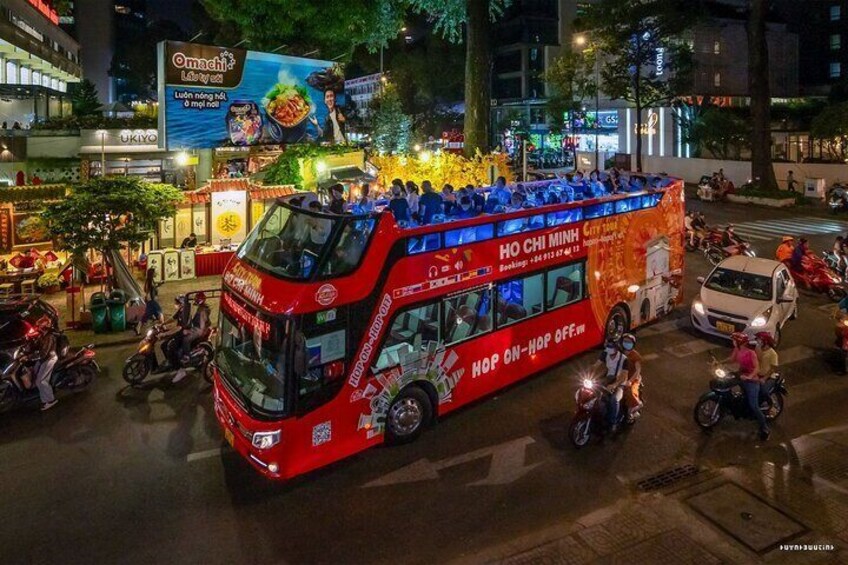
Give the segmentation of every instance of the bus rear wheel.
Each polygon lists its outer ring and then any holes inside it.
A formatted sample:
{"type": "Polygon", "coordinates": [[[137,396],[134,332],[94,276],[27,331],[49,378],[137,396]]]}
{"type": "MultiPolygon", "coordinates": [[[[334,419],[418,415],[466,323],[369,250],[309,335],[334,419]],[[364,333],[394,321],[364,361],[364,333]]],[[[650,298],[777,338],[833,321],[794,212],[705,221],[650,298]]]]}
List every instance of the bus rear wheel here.
{"type": "Polygon", "coordinates": [[[432,404],[427,393],[417,386],[409,386],[401,391],[392,403],[386,415],[386,439],[389,444],[402,444],[411,442],[418,438],[426,425],[431,421],[433,412],[432,404]]]}
{"type": "Polygon", "coordinates": [[[629,330],[629,322],[627,313],[622,306],[616,306],[611,311],[607,319],[605,327],[605,340],[610,341],[617,341],[629,330]]]}

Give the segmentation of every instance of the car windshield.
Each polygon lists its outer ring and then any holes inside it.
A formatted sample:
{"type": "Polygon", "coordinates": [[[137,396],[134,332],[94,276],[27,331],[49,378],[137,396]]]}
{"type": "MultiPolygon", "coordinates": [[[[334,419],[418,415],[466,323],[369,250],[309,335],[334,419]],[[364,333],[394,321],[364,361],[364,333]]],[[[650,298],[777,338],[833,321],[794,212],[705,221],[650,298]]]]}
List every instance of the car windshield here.
{"type": "MultiPolygon", "coordinates": [[[[283,415],[288,409],[286,398],[288,367],[285,354],[285,344],[279,336],[272,336],[269,328],[263,337],[261,328],[257,327],[252,329],[246,324],[237,320],[227,313],[221,312],[220,321],[220,346],[216,356],[216,361],[220,368],[223,376],[239,394],[250,409],[255,409],[265,414],[277,416],[283,415]],[[281,347],[276,347],[273,343],[280,343],[281,347]]],[[[282,335],[286,335],[287,321],[276,323],[282,335]]]]}
{"type": "Polygon", "coordinates": [[[319,259],[324,261],[320,269],[320,274],[338,276],[354,269],[359,263],[376,221],[368,216],[339,215],[304,209],[279,199],[249,235],[238,252],[238,257],[273,274],[295,279],[308,279],[317,271],[319,259]]]}
{"type": "Polygon", "coordinates": [[[705,288],[719,292],[756,300],[772,300],[772,280],[770,276],[759,275],[721,268],[717,268],[705,283],[705,288]]]}

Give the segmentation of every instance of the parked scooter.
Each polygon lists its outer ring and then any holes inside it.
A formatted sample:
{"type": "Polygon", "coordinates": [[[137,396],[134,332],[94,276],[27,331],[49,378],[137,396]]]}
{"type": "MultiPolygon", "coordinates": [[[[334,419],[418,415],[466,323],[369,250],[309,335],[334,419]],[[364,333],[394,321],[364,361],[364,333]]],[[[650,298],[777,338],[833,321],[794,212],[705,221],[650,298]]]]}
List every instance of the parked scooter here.
{"type": "Polygon", "coordinates": [[[828,265],[824,259],[809,254],[803,259],[804,267],[802,272],[793,269],[790,261],[785,262],[794,280],[799,287],[815,292],[825,294],[836,303],[848,294],[848,288],[840,275],[828,265]]]}
{"type": "MultiPolygon", "coordinates": [[[[578,449],[588,444],[593,433],[601,434],[608,431],[610,427],[607,416],[607,408],[609,399],[612,394],[605,386],[595,379],[584,379],[581,386],[575,394],[576,410],[569,427],[569,436],[572,443],[578,449]]],[[[625,387],[625,395],[621,402],[616,425],[620,428],[625,425],[630,426],[642,415],[640,411],[629,414],[627,397],[629,393],[625,387]]],[[[644,399],[644,387],[640,384],[640,397],[644,399]]]]}
{"type": "Polygon", "coordinates": [[[830,211],[835,214],[848,211],[848,190],[844,185],[837,183],[832,186],[828,191],[827,200],[830,211]]]}
{"type": "MultiPolygon", "coordinates": [[[[736,375],[714,362],[711,366],[712,377],[709,384],[711,391],[702,395],[696,403],[693,413],[695,423],[705,431],[711,430],[726,416],[730,415],[737,419],[757,419],[751,412],[743,392],[740,387],[736,375]]],[[[780,416],[784,408],[784,399],[788,394],[784,378],[777,372],[768,381],[770,402],[761,399],[760,408],[768,421],[774,421],[780,416]]]]}
{"type": "MultiPolygon", "coordinates": [[[[0,412],[5,412],[24,404],[38,401],[39,393],[35,383],[35,356],[37,345],[36,339],[28,339],[15,350],[11,360],[0,376],[0,412]]],[[[82,347],[74,353],[70,353],[66,340],[58,340],[60,344],[57,361],[50,376],[50,383],[55,391],[64,390],[79,392],[87,388],[99,372],[99,367],[95,359],[96,355],[93,344],[82,347]]]]}
{"type": "Polygon", "coordinates": [[[737,242],[734,246],[725,247],[721,245],[721,239],[717,242],[711,241],[704,247],[704,254],[708,261],[713,265],[717,265],[727,257],[738,255],[744,255],[750,257],[756,257],[756,253],[747,241],[737,236],[737,242]]]}

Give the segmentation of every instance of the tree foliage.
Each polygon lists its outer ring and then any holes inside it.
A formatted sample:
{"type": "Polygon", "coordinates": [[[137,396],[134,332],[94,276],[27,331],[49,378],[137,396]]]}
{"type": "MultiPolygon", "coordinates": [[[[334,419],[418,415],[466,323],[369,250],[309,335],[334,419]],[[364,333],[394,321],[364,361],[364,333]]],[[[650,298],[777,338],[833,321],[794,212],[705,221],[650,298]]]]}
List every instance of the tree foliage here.
{"type": "Polygon", "coordinates": [[[718,159],[728,159],[739,160],[743,151],[750,148],[750,126],[747,120],[734,110],[715,107],[710,107],[701,112],[697,113],[694,119],[683,126],[685,142],[696,145],[700,150],[706,150],[718,159]]]}
{"type": "MultiPolygon", "coordinates": [[[[590,30],[591,44],[602,60],[600,89],[612,99],[622,99],[634,104],[636,111],[636,129],[642,131],[642,110],[669,103],[676,97],[686,93],[690,87],[693,65],[691,50],[680,36],[693,25],[699,16],[698,3],[687,0],[601,0],[589,8],[587,19],[590,30]],[[664,60],[661,68],[657,63],[660,51],[664,60]]],[[[641,170],[642,135],[636,135],[637,170],[641,170]]]]}
{"type": "Polygon", "coordinates": [[[134,248],[149,238],[158,221],[175,213],[176,205],[182,198],[182,192],[170,185],[152,184],[135,177],[108,177],[104,179],[96,179],[75,187],[73,192],[62,201],[48,206],[44,214],[52,235],[59,240],[65,249],[77,256],[84,254],[89,248],[103,252],[121,249],[124,244],[134,248]]]}
{"type": "Polygon", "coordinates": [[[834,157],[844,162],[848,157],[848,101],[826,106],[819,115],[812,120],[810,132],[811,136],[821,141],[825,149],[834,157]]]}
{"type": "Polygon", "coordinates": [[[396,86],[391,83],[387,83],[380,94],[373,100],[371,109],[372,129],[372,137],[375,148],[382,153],[393,154],[407,153],[410,147],[412,132],[412,119],[404,113],[401,101],[396,86]]]}
{"type": "Polygon", "coordinates": [[[88,116],[96,114],[101,111],[102,106],[99,100],[97,89],[93,82],[88,79],[84,79],[75,86],[71,95],[72,108],[74,116],[88,116]]]}
{"type": "Polygon", "coordinates": [[[549,116],[558,124],[562,117],[564,112],[572,112],[580,109],[584,101],[595,96],[598,89],[595,74],[596,51],[587,50],[581,53],[568,51],[553,59],[544,76],[549,89],[548,106],[549,116]]]}

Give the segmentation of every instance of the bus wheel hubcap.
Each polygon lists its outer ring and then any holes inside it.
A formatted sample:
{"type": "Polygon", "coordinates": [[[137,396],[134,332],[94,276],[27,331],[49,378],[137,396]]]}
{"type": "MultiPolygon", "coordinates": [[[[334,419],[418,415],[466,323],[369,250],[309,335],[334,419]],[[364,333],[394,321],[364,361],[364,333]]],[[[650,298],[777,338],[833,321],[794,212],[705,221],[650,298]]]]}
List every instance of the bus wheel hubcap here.
{"type": "Polygon", "coordinates": [[[422,415],[422,411],[418,402],[411,398],[404,398],[393,405],[390,411],[390,423],[394,434],[401,436],[408,435],[416,430],[420,426],[422,415]]]}

